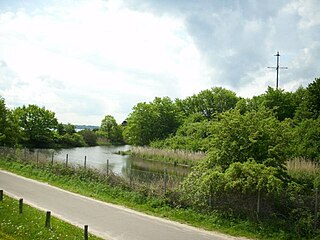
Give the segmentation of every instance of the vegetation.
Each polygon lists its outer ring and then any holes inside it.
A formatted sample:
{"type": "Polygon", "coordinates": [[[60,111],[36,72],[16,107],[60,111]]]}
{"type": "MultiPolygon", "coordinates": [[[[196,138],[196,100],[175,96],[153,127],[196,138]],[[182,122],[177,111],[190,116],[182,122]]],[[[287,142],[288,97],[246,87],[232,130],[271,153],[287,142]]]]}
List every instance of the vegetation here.
{"type": "MultiPolygon", "coordinates": [[[[236,218],[263,226],[267,225],[274,226],[284,232],[285,238],[311,238],[319,233],[319,210],[315,208],[316,204],[315,194],[320,182],[318,171],[294,170],[289,165],[297,159],[303,159],[303,165],[313,164],[317,170],[320,163],[320,78],[317,78],[305,88],[301,87],[294,92],[289,92],[269,87],[265,93],[248,99],[238,98],[234,92],[221,88],[214,88],[206,90],[185,99],[155,98],[152,102],[135,104],[124,126],[118,126],[111,115],[107,115],[102,121],[100,130],[95,132],[98,143],[100,138],[112,143],[121,139],[121,132],[126,143],[149,147],[135,151],[139,156],[178,163],[180,157],[172,155],[178,151],[193,152],[203,152],[206,156],[198,162],[178,190],[167,195],[165,203],[174,208],[184,208],[204,214],[216,213],[226,215],[231,219],[236,218]]],[[[39,129],[45,131],[43,135],[35,133],[31,136],[24,119],[23,111],[40,118],[53,115],[48,111],[34,106],[8,110],[2,98],[0,112],[3,126],[0,130],[0,143],[11,145],[17,142],[26,145],[50,145],[50,135],[59,143],[65,134],[68,140],[72,135],[78,141],[76,133],[58,132],[55,126],[46,127],[43,122],[40,128],[34,127],[32,131],[39,129]],[[7,129],[18,129],[12,133],[7,129]]],[[[84,133],[82,138],[90,139],[84,133]]]]}
{"type": "MultiPolygon", "coordinates": [[[[71,240],[76,239],[83,239],[83,230],[72,225],[62,221],[54,217],[51,217],[51,227],[46,229],[45,224],[45,218],[46,220],[45,212],[35,209],[25,204],[24,203],[22,215],[19,213],[18,200],[13,199],[5,195],[3,201],[0,201],[0,239],[11,240],[28,240],[59,239],[71,240]]],[[[99,238],[93,235],[90,235],[89,238],[98,240],[99,238]]]]}
{"type": "Polygon", "coordinates": [[[184,207],[179,199],[179,193],[175,191],[171,191],[164,195],[154,194],[154,191],[145,191],[145,188],[131,188],[129,183],[111,174],[108,176],[92,169],[75,168],[71,167],[66,168],[63,164],[54,164],[53,166],[49,164],[36,165],[29,161],[24,162],[20,162],[10,158],[6,158],[0,157],[0,168],[6,169],[24,176],[47,182],[56,186],[84,195],[95,198],[100,200],[122,205],[157,216],[166,218],[209,230],[213,230],[237,236],[245,236],[258,239],[296,239],[295,234],[291,232],[291,229],[284,229],[278,226],[278,222],[268,221],[263,221],[259,222],[234,216],[228,212],[208,211],[204,210],[200,211],[191,207],[184,207]]]}

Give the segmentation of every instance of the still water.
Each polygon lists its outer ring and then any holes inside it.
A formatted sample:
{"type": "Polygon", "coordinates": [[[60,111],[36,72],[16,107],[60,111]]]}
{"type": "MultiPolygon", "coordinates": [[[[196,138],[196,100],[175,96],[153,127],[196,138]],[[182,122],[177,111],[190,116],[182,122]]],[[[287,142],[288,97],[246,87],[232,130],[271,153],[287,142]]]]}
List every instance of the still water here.
{"type": "Polygon", "coordinates": [[[182,166],[174,166],[174,165],[161,162],[151,161],[138,159],[134,159],[130,156],[117,154],[120,151],[125,151],[130,150],[131,146],[127,145],[122,146],[105,146],[85,147],[62,149],[54,150],[54,160],[57,161],[65,162],[68,153],[68,163],[73,164],[84,165],[85,158],[86,156],[86,166],[103,170],[110,169],[115,173],[122,176],[127,176],[129,171],[142,171],[158,173],[163,172],[166,168],[166,172],[170,175],[178,175],[182,176],[187,175],[190,171],[190,169],[182,166]]]}

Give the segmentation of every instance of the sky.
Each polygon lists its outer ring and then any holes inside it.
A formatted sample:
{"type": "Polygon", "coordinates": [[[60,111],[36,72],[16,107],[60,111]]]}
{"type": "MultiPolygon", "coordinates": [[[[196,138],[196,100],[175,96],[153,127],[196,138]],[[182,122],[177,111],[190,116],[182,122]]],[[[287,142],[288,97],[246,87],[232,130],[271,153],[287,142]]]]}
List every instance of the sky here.
{"type": "Polygon", "coordinates": [[[236,92],[238,96],[247,98],[264,93],[268,86],[275,87],[276,70],[266,68],[276,66],[276,52],[280,52],[280,65],[289,69],[280,71],[278,86],[286,91],[294,91],[300,86],[305,87],[320,76],[320,5],[318,0],[260,0],[203,0],[199,1],[179,0],[68,0],[61,1],[47,0],[0,0],[0,94],[5,100],[7,106],[12,109],[24,105],[35,104],[55,112],[59,122],[76,124],[99,125],[105,115],[113,115],[119,124],[127,118],[136,104],[140,102],[150,102],[156,97],[184,98],[213,87],[223,87],[236,92]]]}

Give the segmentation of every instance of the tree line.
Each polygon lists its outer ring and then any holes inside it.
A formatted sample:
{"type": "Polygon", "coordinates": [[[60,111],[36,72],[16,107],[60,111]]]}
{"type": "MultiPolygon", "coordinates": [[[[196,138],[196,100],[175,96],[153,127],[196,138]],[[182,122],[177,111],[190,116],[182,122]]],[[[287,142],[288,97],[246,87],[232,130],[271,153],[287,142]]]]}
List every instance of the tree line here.
{"type": "Polygon", "coordinates": [[[46,148],[69,147],[78,147],[111,144],[123,144],[122,131],[122,126],[117,124],[115,118],[109,115],[106,116],[102,119],[100,128],[96,130],[87,130],[87,129],[77,132],[75,126],[69,123],[67,124],[59,123],[55,115],[55,113],[47,109],[31,104],[27,106],[18,107],[12,110],[7,108],[4,99],[0,97],[0,145],[13,147],[15,146],[19,146],[31,148],[46,148]]]}
{"type": "MultiPolygon", "coordinates": [[[[283,139],[286,149],[290,152],[291,156],[300,156],[305,157],[313,161],[320,162],[320,147],[319,134],[320,121],[319,117],[320,107],[320,78],[316,79],[305,88],[301,87],[293,92],[287,92],[281,89],[275,89],[268,87],[267,91],[261,95],[246,99],[239,97],[232,91],[222,88],[217,87],[202,91],[199,93],[184,99],[175,99],[174,101],[167,97],[161,98],[155,98],[152,102],[146,103],[147,102],[139,103],[133,107],[133,110],[127,118],[127,126],[124,130],[123,134],[126,142],[133,145],[149,145],[160,148],[177,149],[181,149],[195,151],[210,151],[213,142],[222,134],[219,130],[223,121],[230,119],[230,133],[244,124],[253,124],[252,122],[244,123],[244,119],[249,116],[254,120],[267,122],[272,120],[276,123],[268,129],[270,133],[280,124],[282,131],[286,130],[286,134],[291,136],[287,139],[283,139]],[[231,127],[231,123],[237,120],[239,125],[231,127]]],[[[249,132],[242,132],[243,136],[237,136],[241,138],[248,136],[249,132]]]]}

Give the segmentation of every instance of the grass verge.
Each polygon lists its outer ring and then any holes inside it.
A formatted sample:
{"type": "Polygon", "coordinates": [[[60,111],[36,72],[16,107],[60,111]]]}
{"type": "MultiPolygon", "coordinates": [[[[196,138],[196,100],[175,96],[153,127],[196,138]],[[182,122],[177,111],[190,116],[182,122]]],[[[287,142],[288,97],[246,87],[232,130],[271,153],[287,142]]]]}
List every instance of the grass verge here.
{"type": "Polygon", "coordinates": [[[31,178],[42,181],[61,188],[100,200],[120,205],[152,215],[161,217],[209,230],[217,231],[235,236],[243,236],[258,239],[293,239],[289,231],[284,231],[275,224],[268,222],[256,222],[237,218],[231,215],[214,212],[206,213],[201,213],[189,208],[173,207],[167,203],[166,197],[155,197],[149,196],[141,192],[137,192],[125,187],[118,186],[108,183],[103,179],[99,180],[87,174],[88,170],[84,172],[79,171],[77,172],[68,173],[68,169],[60,169],[58,173],[50,165],[46,165],[39,167],[33,164],[14,161],[9,161],[0,158],[0,168],[31,178]]]}
{"type": "MultiPolygon", "coordinates": [[[[0,239],[9,240],[23,240],[64,239],[66,240],[83,239],[83,230],[63,221],[58,219],[54,217],[51,217],[51,228],[46,228],[45,225],[46,213],[39,210],[31,207],[24,203],[22,215],[19,212],[19,207],[18,200],[11,198],[5,195],[3,201],[0,201],[0,239]]],[[[89,239],[93,240],[97,240],[102,239],[90,234],[89,239]]]]}

